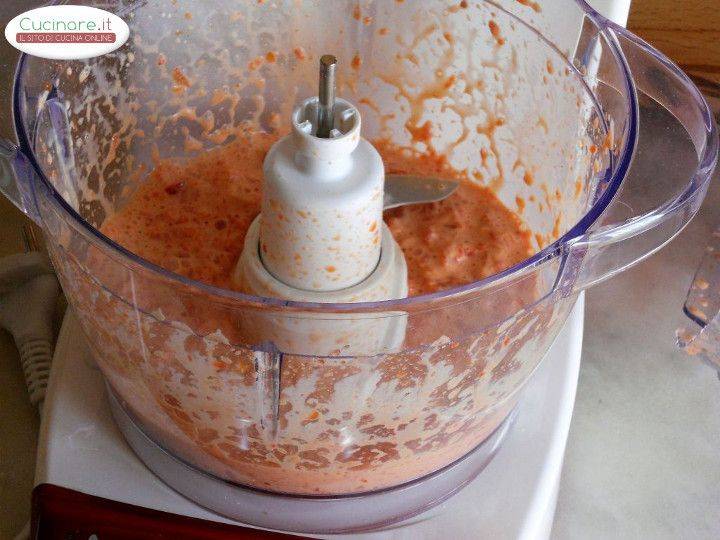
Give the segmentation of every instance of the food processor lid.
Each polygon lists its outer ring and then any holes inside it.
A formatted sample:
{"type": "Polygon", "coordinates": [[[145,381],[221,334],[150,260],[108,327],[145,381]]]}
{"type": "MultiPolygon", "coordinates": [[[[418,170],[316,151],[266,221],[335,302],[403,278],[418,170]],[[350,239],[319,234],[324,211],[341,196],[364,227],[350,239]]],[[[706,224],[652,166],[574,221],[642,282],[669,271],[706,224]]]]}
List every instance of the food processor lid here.
{"type": "MultiPolygon", "coordinates": [[[[432,309],[434,302],[473,293],[533,268],[549,259],[562,254],[568,246],[584,236],[605,212],[616,194],[627,173],[634,154],[638,132],[639,110],[637,92],[629,65],[615,31],[622,30],[593,10],[585,0],[573,0],[599,28],[594,39],[604,38],[624,78],[627,119],[626,133],[614,157],[609,149],[610,163],[600,181],[606,187],[583,217],[559,238],[520,263],[483,279],[432,293],[391,300],[339,304],[298,302],[249,295],[207,284],[169,271],[138,256],[106,236],[79,215],[48,180],[38,163],[24,122],[19,95],[29,56],[22,53],[16,69],[13,90],[13,110],[15,130],[20,149],[25,155],[56,203],[71,219],[76,228],[91,241],[111,248],[126,266],[142,267],[162,277],[221,300],[244,303],[253,306],[264,306],[312,311],[353,312],[372,312],[425,307],[432,309]]],[[[580,80],[591,97],[596,97],[584,81],[583,76],[553,44],[527,23],[494,2],[487,2],[530,30],[561,55],[567,68],[580,80]]],[[[700,160],[703,168],[714,165],[717,153],[716,144],[708,144],[700,160]]],[[[714,126],[712,126],[710,138],[714,137],[714,126]]]]}

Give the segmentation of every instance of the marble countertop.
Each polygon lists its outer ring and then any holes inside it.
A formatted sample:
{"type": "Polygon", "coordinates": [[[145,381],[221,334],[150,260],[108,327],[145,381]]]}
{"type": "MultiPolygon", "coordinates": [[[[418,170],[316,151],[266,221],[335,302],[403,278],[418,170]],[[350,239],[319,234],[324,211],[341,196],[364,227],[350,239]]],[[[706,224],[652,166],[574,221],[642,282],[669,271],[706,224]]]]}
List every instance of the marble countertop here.
{"type": "Polygon", "coordinates": [[[623,274],[589,290],[586,297],[585,336],[575,409],[570,429],[553,532],[553,538],[720,538],[720,381],[712,369],[675,348],[675,329],[683,323],[682,305],[712,231],[720,225],[720,184],[717,172],[700,213],[680,235],[656,255],[623,274]]]}

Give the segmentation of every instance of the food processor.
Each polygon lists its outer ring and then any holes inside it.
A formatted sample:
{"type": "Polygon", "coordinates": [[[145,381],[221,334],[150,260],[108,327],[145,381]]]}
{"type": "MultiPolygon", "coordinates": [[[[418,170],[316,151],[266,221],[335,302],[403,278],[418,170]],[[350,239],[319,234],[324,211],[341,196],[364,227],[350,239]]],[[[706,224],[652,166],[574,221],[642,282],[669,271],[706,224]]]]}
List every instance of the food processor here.
{"type": "MultiPolygon", "coordinates": [[[[112,10],[130,25],[130,41],[116,52],[84,61],[50,61],[22,55],[15,78],[14,109],[17,144],[3,143],[3,156],[15,175],[2,191],[43,228],[56,271],[106,383],[115,419],[134,450],[166,483],[194,501],[234,519],[262,527],[317,533],[361,530],[407,518],[447,498],[479,473],[502,440],[522,392],[560,331],[581,292],[650,255],[677,234],[699,209],[717,158],[716,126],[704,100],[689,79],[662,55],[579,0],[543,4],[526,1],[347,1],[178,2],[121,2],[112,10]],[[337,92],[344,111],[357,110],[365,140],[386,140],[410,152],[437,153],[467,178],[489,188],[520,217],[531,234],[535,255],[486,279],[428,294],[404,297],[402,291],[364,301],[331,300],[338,290],[319,290],[331,301],[237,292],[208,285],[154,265],[117,244],[99,230],[105,220],[124,205],[160,158],[188,158],[252,132],[288,133],[315,101],[318,61],[328,53],[338,59],[337,92]],[[664,107],[685,129],[690,143],[686,157],[667,164],[666,178],[628,177],[630,165],[647,157],[637,151],[640,106],[664,107]]],[[[351,119],[343,136],[356,129],[351,119]]]]}

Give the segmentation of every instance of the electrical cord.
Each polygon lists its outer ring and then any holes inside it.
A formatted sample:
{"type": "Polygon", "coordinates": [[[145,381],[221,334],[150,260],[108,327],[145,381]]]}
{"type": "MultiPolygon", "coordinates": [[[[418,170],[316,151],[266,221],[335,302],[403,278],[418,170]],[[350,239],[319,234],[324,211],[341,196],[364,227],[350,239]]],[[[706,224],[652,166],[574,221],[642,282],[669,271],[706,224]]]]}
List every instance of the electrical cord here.
{"type": "Polygon", "coordinates": [[[31,233],[27,228],[24,234],[27,252],[11,255],[0,259],[0,325],[11,333],[19,352],[26,385],[31,403],[41,412],[47,387],[54,346],[53,320],[60,291],[60,287],[47,255],[37,250],[37,246],[31,233]]]}
{"type": "MultiPolygon", "coordinates": [[[[53,323],[60,287],[48,257],[41,251],[33,228],[24,225],[22,233],[26,252],[8,256],[0,259],[0,326],[10,332],[18,350],[30,401],[36,407],[41,415],[49,378],[54,348],[54,338],[53,323]]],[[[18,534],[14,540],[27,540],[31,534],[29,521],[18,534]]]]}

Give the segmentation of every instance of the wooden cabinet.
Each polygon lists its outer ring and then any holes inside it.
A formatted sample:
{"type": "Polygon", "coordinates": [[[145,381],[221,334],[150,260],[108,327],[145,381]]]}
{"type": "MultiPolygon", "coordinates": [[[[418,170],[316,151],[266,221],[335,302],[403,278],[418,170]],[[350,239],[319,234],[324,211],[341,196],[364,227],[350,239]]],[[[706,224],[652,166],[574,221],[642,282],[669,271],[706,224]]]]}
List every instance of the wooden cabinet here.
{"type": "Polygon", "coordinates": [[[633,0],[628,25],[632,31],[651,43],[670,57],[699,82],[701,78],[720,84],[720,0],[633,0]]]}

